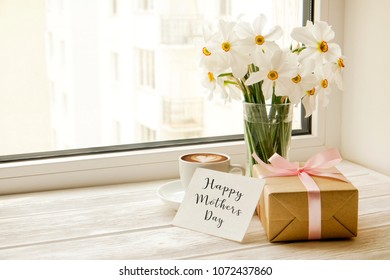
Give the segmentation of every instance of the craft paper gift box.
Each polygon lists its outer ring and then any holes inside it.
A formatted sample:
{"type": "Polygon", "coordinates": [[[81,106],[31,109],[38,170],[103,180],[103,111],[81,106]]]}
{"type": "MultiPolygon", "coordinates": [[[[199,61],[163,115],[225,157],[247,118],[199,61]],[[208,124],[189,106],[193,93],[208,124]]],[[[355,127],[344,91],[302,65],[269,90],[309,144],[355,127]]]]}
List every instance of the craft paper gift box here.
{"type": "MultiPolygon", "coordinates": [[[[253,167],[253,176],[262,178],[266,177],[266,183],[262,192],[257,210],[259,216],[268,237],[271,242],[314,239],[309,237],[309,226],[308,191],[298,176],[272,177],[267,177],[268,171],[258,164],[253,167]]],[[[319,233],[321,237],[315,239],[348,238],[357,236],[358,216],[358,191],[351,183],[331,178],[315,176],[310,176],[317,185],[320,190],[320,217],[321,217],[319,233]]],[[[339,172],[335,167],[331,172],[339,172]]]]}

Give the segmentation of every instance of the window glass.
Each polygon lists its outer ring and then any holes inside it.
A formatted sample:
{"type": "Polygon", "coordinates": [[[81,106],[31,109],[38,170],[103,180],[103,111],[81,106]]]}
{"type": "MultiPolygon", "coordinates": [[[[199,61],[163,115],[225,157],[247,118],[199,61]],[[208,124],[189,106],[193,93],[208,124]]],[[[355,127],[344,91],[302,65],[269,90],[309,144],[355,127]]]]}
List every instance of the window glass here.
{"type": "MultiPolygon", "coordinates": [[[[0,1],[0,61],[0,157],[20,154],[108,146],[170,140],[243,134],[242,103],[237,100],[229,103],[216,99],[210,101],[200,83],[198,63],[203,23],[223,17],[235,17],[241,14],[254,19],[260,12],[266,14],[269,28],[278,23],[284,31],[284,36],[278,43],[287,47],[291,43],[289,35],[292,28],[302,24],[303,0],[138,0],[134,1],[114,0],[40,0],[32,1],[0,1]]],[[[296,107],[294,129],[302,129],[300,107],[296,107]]]]}

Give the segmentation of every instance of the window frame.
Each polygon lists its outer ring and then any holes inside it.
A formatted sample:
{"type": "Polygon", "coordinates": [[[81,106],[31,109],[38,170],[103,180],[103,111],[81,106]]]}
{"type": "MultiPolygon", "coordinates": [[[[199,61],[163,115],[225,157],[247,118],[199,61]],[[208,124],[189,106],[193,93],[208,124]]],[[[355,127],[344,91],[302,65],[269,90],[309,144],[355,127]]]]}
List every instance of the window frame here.
{"type": "MultiPolygon", "coordinates": [[[[117,184],[133,182],[148,181],[178,178],[178,158],[181,154],[198,151],[204,151],[225,153],[231,156],[234,163],[246,164],[246,149],[244,140],[231,140],[233,141],[177,146],[131,151],[104,153],[90,155],[61,157],[27,161],[20,161],[0,164],[0,195],[6,194],[83,187],[117,184]]],[[[311,135],[293,136],[290,153],[290,160],[306,160],[308,156],[326,147],[325,138],[325,119],[327,115],[324,108],[320,108],[313,116],[313,130],[311,135]]]]}
{"type": "MultiPolygon", "coordinates": [[[[233,137],[227,141],[203,144],[183,145],[176,143],[172,146],[166,147],[159,147],[129,151],[118,151],[112,152],[104,151],[105,147],[101,147],[101,152],[95,154],[58,156],[53,158],[42,158],[38,160],[29,160],[4,163],[0,164],[0,195],[5,194],[92,186],[178,178],[178,165],[177,158],[183,153],[198,151],[211,151],[225,153],[231,155],[233,162],[245,164],[246,160],[246,149],[244,141],[233,137]]],[[[326,109],[321,107],[313,114],[311,134],[292,136],[290,159],[296,161],[306,160],[310,155],[323,149],[328,146],[338,146],[340,135],[340,97],[336,97],[326,109]]],[[[330,4],[333,0],[316,0],[315,5],[315,19],[327,20],[343,17],[343,10],[330,4]]],[[[342,21],[336,21],[336,27],[342,31],[342,21]]]]}

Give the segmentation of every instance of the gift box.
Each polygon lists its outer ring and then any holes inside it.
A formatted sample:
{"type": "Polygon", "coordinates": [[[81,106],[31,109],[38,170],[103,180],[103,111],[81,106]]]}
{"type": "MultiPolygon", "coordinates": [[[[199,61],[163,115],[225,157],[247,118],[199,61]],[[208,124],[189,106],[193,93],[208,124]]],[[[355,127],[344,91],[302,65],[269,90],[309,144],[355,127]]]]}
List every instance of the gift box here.
{"type": "Polygon", "coordinates": [[[324,168],[318,165],[312,168],[302,163],[295,165],[288,163],[288,167],[279,167],[279,173],[273,169],[271,160],[271,166],[261,163],[253,167],[253,176],[267,179],[258,205],[257,212],[270,242],[318,239],[349,238],[357,236],[358,218],[358,190],[334,167],[329,167],[329,164],[323,164],[324,168]]]}

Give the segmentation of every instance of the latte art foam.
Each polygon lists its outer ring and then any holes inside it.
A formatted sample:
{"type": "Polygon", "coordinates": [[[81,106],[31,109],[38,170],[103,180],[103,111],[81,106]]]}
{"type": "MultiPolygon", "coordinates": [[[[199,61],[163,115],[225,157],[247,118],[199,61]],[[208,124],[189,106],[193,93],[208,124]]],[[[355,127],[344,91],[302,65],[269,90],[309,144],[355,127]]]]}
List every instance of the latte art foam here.
{"type": "Polygon", "coordinates": [[[195,154],[192,154],[186,155],[182,157],[182,160],[190,162],[205,163],[209,163],[222,162],[228,159],[226,156],[217,154],[199,153],[195,154]]]}

